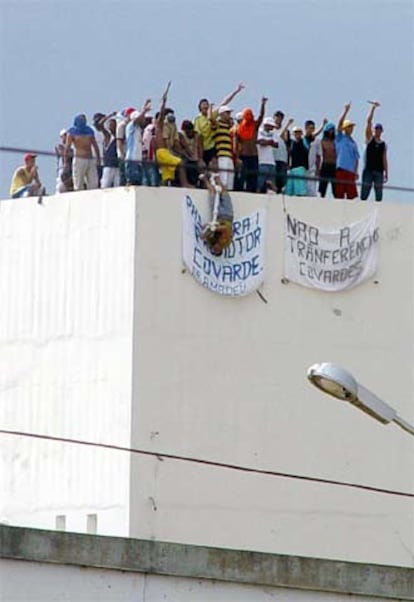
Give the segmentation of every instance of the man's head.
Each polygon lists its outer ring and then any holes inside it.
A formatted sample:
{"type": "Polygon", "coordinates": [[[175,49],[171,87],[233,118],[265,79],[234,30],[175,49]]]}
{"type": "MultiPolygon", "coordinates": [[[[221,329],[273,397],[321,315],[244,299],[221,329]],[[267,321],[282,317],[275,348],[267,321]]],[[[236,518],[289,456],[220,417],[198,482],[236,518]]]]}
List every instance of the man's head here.
{"type": "Polygon", "coordinates": [[[67,131],[66,129],[62,129],[59,133],[59,134],[62,144],[65,144],[67,135],[67,131]]]}
{"type": "Polygon", "coordinates": [[[235,120],[237,123],[237,124],[241,123],[241,122],[243,119],[243,112],[237,112],[235,116],[235,120]]]}
{"type": "Polygon", "coordinates": [[[103,128],[103,124],[101,121],[104,116],[105,118],[105,114],[101,113],[98,112],[93,115],[93,124],[96,130],[102,130],[103,128]]]}
{"type": "Polygon", "coordinates": [[[165,117],[165,121],[166,123],[175,124],[176,119],[174,111],[172,108],[166,108],[164,113],[165,117]]]}
{"type": "Polygon", "coordinates": [[[250,123],[254,122],[254,116],[253,112],[251,108],[245,108],[242,113],[243,121],[250,123]]]}
{"type": "Polygon", "coordinates": [[[129,108],[124,109],[121,113],[122,116],[128,121],[130,118],[130,116],[136,109],[132,107],[127,107],[129,108]]]}
{"type": "Polygon", "coordinates": [[[331,139],[331,140],[335,138],[335,125],[333,122],[329,122],[325,124],[323,131],[323,138],[331,139]]]}
{"type": "Polygon", "coordinates": [[[35,162],[37,155],[32,153],[28,153],[24,155],[24,158],[25,166],[30,169],[31,168],[35,165],[35,162]]]}
{"type": "Polygon", "coordinates": [[[383,132],[383,127],[381,123],[376,123],[374,127],[374,135],[376,139],[380,139],[383,132]]]}
{"type": "Polygon", "coordinates": [[[355,123],[349,120],[344,120],[342,124],[342,129],[346,136],[352,136],[353,131],[355,126],[355,123]]]}
{"type": "Polygon", "coordinates": [[[281,127],[283,120],[285,116],[283,112],[279,110],[274,113],[274,118],[275,124],[278,129],[281,127]]]}
{"type": "Polygon", "coordinates": [[[219,108],[218,113],[220,120],[226,123],[231,123],[232,121],[232,115],[231,117],[232,110],[229,106],[225,105],[223,105],[219,108]]]}
{"type": "Polygon", "coordinates": [[[189,120],[183,120],[182,124],[181,125],[181,129],[187,136],[191,138],[194,137],[195,132],[194,129],[193,123],[189,120]]]}
{"type": "Polygon", "coordinates": [[[292,129],[293,134],[296,142],[301,140],[303,135],[303,131],[301,127],[299,126],[294,126],[292,129]]]}
{"type": "Polygon", "coordinates": [[[83,128],[87,123],[87,119],[85,114],[78,114],[74,119],[74,126],[78,128],[83,128]]]}
{"type": "Polygon", "coordinates": [[[265,131],[270,131],[274,129],[275,127],[275,123],[274,119],[270,117],[266,117],[263,122],[263,126],[265,131]]]}
{"type": "Polygon", "coordinates": [[[305,135],[308,136],[313,136],[315,129],[315,122],[312,120],[306,120],[304,126],[305,124],[305,135]]]}
{"type": "Polygon", "coordinates": [[[207,116],[209,108],[209,101],[205,98],[204,98],[199,101],[198,107],[201,114],[207,116]]]}
{"type": "Polygon", "coordinates": [[[110,119],[108,122],[108,128],[110,132],[113,136],[116,136],[116,131],[117,123],[115,119],[110,119]]]}

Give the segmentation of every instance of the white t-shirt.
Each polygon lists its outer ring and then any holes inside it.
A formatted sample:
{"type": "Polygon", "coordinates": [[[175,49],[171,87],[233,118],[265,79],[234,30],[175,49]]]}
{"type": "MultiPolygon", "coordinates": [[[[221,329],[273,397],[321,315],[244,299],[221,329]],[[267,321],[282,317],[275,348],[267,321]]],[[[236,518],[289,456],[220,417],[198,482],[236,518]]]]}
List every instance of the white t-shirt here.
{"type": "Polygon", "coordinates": [[[274,161],[282,161],[286,163],[288,162],[288,153],[286,145],[284,141],[280,138],[280,134],[283,128],[278,129],[280,130],[275,129],[274,134],[276,142],[278,142],[278,146],[273,148],[274,157],[274,161]]]}
{"type": "Polygon", "coordinates": [[[132,121],[127,124],[126,129],[126,150],[125,159],[128,161],[142,161],[142,130],[140,126],[132,121]]]}
{"type": "Polygon", "coordinates": [[[312,170],[316,169],[316,157],[318,156],[322,157],[322,153],[321,140],[317,138],[311,143],[309,150],[308,160],[309,170],[312,170]]]}
{"type": "Polygon", "coordinates": [[[127,122],[124,118],[121,120],[117,121],[116,131],[117,147],[118,157],[124,159],[125,152],[126,148],[125,137],[125,133],[127,122]]]}
{"type": "Polygon", "coordinates": [[[101,160],[102,161],[104,150],[104,141],[105,139],[103,133],[99,131],[95,128],[94,128],[95,138],[99,149],[101,160]]]}
{"type": "MultiPolygon", "coordinates": [[[[266,164],[273,165],[275,161],[274,158],[274,152],[275,148],[269,145],[263,146],[257,143],[258,156],[258,160],[259,164],[266,164]]],[[[267,141],[274,141],[275,138],[273,130],[268,131],[263,127],[259,128],[257,140],[259,142],[260,140],[267,141]]]]}

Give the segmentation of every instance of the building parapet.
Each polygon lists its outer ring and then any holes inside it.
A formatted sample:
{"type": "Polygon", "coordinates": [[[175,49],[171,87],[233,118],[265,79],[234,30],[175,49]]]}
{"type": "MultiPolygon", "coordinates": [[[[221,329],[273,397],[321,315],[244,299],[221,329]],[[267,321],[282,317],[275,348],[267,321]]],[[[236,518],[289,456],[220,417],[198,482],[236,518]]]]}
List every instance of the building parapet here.
{"type": "Polygon", "coordinates": [[[394,600],[414,600],[414,570],[403,567],[358,563],[324,559],[199,546],[177,543],[42,530],[0,525],[0,558],[66,565],[73,565],[167,576],[208,579],[243,584],[278,587],[329,593],[361,595],[394,600]]]}

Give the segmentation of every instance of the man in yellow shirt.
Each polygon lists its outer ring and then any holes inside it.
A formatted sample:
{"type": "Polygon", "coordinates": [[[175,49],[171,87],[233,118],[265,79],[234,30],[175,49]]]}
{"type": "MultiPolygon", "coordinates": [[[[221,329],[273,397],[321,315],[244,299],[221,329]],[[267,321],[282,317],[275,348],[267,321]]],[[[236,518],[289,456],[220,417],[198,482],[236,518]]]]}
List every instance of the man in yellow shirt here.
{"type": "Polygon", "coordinates": [[[13,175],[10,190],[10,194],[11,198],[17,198],[29,196],[36,196],[42,194],[44,190],[41,184],[38,173],[38,169],[35,163],[36,157],[37,155],[31,153],[27,153],[24,157],[25,165],[17,168],[13,175]]]}

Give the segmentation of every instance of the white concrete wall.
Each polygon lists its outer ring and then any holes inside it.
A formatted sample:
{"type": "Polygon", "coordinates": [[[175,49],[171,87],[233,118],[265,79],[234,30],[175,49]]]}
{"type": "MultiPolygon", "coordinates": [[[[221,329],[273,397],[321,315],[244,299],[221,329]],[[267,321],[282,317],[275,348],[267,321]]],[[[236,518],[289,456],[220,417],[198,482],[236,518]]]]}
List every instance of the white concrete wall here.
{"type": "Polygon", "coordinates": [[[0,560],[0,602],[7,602],[93,602],[161,602],[267,602],[272,601],[297,602],[381,602],[383,598],[344,594],[325,593],[272,587],[247,585],[210,580],[148,575],[110,570],[36,563],[26,561],[0,560]]]}
{"type": "MultiPolygon", "coordinates": [[[[181,189],[137,189],[73,194],[47,198],[43,207],[33,199],[0,202],[0,280],[2,307],[0,314],[0,417],[2,427],[117,444],[291,473],[340,480],[405,491],[414,491],[413,438],[394,426],[382,426],[351,407],[329,399],[307,385],[305,371],[314,361],[334,361],[351,370],[365,384],[394,406],[405,419],[414,423],[414,316],[413,207],[391,204],[378,207],[382,240],[377,278],[351,291],[333,295],[283,283],[283,206],[281,197],[233,195],[237,216],[268,204],[267,278],[263,290],[267,305],[255,293],[243,299],[223,299],[205,290],[181,269],[181,189]]],[[[0,517],[14,524],[54,528],[56,515],[66,515],[68,529],[86,531],[87,514],[98,514],[98,532],[154,539],[412,567],[414,554],[414,513],[412,499],[272,477],[249,475],[172,461],[135,456],[129,473],[129,454],[22,439],[1,435],[5,495],[1,499],[0,517]]],[[[293,215],[318,225],[340,226],[359,219],[373,209],[373,203],[289,198],[286,206],[293,215]]],[[[192,196],[205,212],[207,193],[197,190],[192,196]]]]}
{"type": "MultiPolygon", "coordinates": [[[[293,284],[283,284],[283,203],[280,197],[233,195],[238,218],[268,203],[267,278],[263,290],[267,305],[256,294],[240,299],[220,298],[197,284],[188,273],[182,273],[180,241],[182,190],[155,191],[151,199],[138,191],[137,255],[135,292],[133,446],[289,473],[340,480],[397,490],[414,491],[413,438],[394,426],[385,427],[348,405],[338,403],[310,387],[305,377],[308,366],[317,361],[333,361],[347,368],[410,421],[414,423],[414,319],[413,207],[394,205],[378,206],[381,239],[379,269],[375,278],[350,291],[334,294],[305,289],[293,284]]],[[[412,566],[414,555],[414,515],[412,499],[285,479],[251,475],[173,461],[150,460],[137,457],[133,459],[131,486],[131,534],[138,537],[282,553],[412,566]]],[[[358,220],[374,209],[374,204],[314,199],[288,199],[285,204],[293,216],[319,226],[341,227],[358,220]]],[[[193,195],[201,208],[206,206],[205,192],[197,191],[193,195]]]]}
{"type": "MultiPolygon", "coordinates": [[[[0,402],[1,428],[122,445],[128,445],[130,438],[130,422],[133,277],[135,194],[116,190],[46,197],[42,206],[34,198],[0,202],[0,402]]],[[[2,495],[0,499],[0,518],[14,524],[54,528],[57,515],[65,516],[67,530],[87,531],[87,514],[97,514],[98,532],[128,534],[129,465],[127,454],[80,446],[0,435],[1,453],[2,495]]]]}

